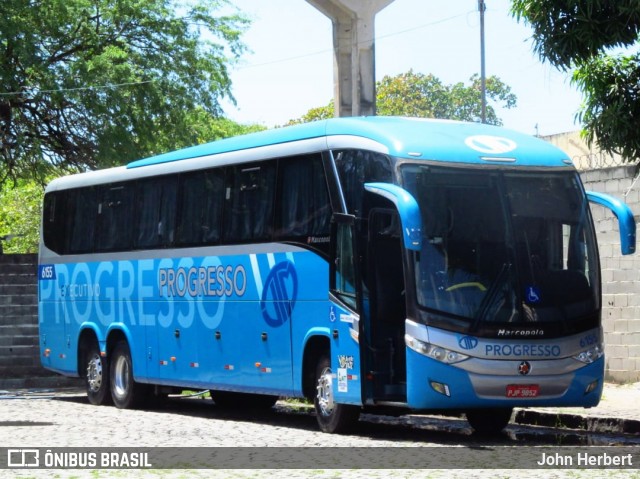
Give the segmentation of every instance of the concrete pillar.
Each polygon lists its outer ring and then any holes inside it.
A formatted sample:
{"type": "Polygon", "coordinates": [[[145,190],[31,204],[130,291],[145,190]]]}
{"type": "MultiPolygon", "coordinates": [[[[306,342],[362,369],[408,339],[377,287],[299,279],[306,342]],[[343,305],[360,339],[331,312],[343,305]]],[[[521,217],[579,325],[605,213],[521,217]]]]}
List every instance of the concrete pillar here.
{"type": "Polygon", "coordinates": [[[375,115],[375,54],[374,50],[375,28],[375,15],[395,0],[308,0],[306,1],[332,20],[333,26],[334,64],[334,99],[336,116],[370,116],[375,115]]]}

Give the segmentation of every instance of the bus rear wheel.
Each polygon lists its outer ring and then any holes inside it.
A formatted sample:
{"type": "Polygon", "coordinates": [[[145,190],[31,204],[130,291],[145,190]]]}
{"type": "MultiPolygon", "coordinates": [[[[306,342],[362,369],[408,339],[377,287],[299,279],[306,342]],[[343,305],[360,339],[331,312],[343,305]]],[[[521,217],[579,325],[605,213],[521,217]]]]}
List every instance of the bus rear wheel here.
{"type": "Polygon", "coordinates": [[[106,357],[102,357],[97,343],[92,342],[85,353],[84,359],[84,363],[86,367],[85,378],[87,397],[90,404],[97,405],[107,404],[111,402],[109,383],[109,372],[106,357]]]}
{"type": "Polygon", "coordinates": [[[133,370],[130,349],[126,341],[119,341],[116,345],[111,355],[110,368],[110,386],[112,399],[115,406],[121,409],[128,409],[138,407],[146,398],[146,386],[135,382],[133,376],[133,370]]]}
{"type": "Polygon", "coordinates": [[[316,394],[314,398],[314,404],[318,425],[323,432],[330,433],[342,433],[347,432],[357,423],[360,412],[360,408],[356,406],[341,404],[336,403],[333,391],[333,377],[329,357],[325,355],[319,359],[316,369],[316,394]]]}
{"type": "Polygon", "coordinates": [[[512,416],[513,408],[491,408],[489,409],[474,409],[466,412],[466,416],[467,420],[476,433],[482,435],[497,435],[501,433],[503,429],[507,426],[512,416]]]}

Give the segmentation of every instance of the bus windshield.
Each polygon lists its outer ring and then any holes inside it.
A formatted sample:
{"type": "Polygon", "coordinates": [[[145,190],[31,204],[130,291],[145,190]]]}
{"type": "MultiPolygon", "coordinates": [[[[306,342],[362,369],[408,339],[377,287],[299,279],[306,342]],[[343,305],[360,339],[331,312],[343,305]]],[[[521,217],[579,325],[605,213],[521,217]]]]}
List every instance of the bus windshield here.
{"type": "Polygon", "coordinates": [[[596,246],[585,195],[575,172],[532,172],[520,173],[512,170],[447,168],[410,164],[401,166],[402,184],[419,202],[422,219],[422,251],[415,257],[416,295],[420,307],[445,317],[465,322],[471,331],[489,323],[555,323],[562,329],[572,323],[593,318],[599,309],[599,278],[596,246]]]}

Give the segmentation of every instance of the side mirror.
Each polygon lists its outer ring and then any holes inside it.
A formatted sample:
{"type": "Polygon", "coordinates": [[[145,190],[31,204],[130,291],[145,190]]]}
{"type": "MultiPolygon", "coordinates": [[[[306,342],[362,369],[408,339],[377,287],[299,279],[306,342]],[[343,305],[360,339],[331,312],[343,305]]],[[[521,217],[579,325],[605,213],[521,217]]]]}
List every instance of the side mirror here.
{"type": "Polygon", "coordinates": [[[621,246],[621,251],[624,256],[635,252],[636,236],[636,225],[633,213],[628,205],[615,197],[602,193],[587,191],[586,193],[589,201],[605,207],[612,211],[618,220],[619,226],[621,246]]]}

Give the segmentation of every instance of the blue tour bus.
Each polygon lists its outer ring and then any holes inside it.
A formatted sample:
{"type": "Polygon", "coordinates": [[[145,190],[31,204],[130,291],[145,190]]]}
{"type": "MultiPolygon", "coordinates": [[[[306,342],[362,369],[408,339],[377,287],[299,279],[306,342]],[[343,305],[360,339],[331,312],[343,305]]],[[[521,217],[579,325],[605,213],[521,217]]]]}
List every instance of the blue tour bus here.
{"type": "Polygon", "coordinates": [[[619,221],[622,254],[635,251],[635,221],[627,205],[607,195],[585,192],[575,169],[566,154],[541,140],[492,126],[448,121],[374,117],[332,119],[232,138],[140,160],[121,167],[73,175],[52,181],[45,193],[39,265],[40,356],[45,367],[65,375],[84,377],[90,403],[136,408],[180,388],[208,389],[218,406],[271,407],[279,397],[306,397],[314,402],[320,429],[340,433],[354,423],[361,411],[463,410],[475,431],[500,431],[508,422],[514,406],[596,406],[601,396],[604,369],[600,270],[597,246],[588,200],[611,209],[619,221]]]}

